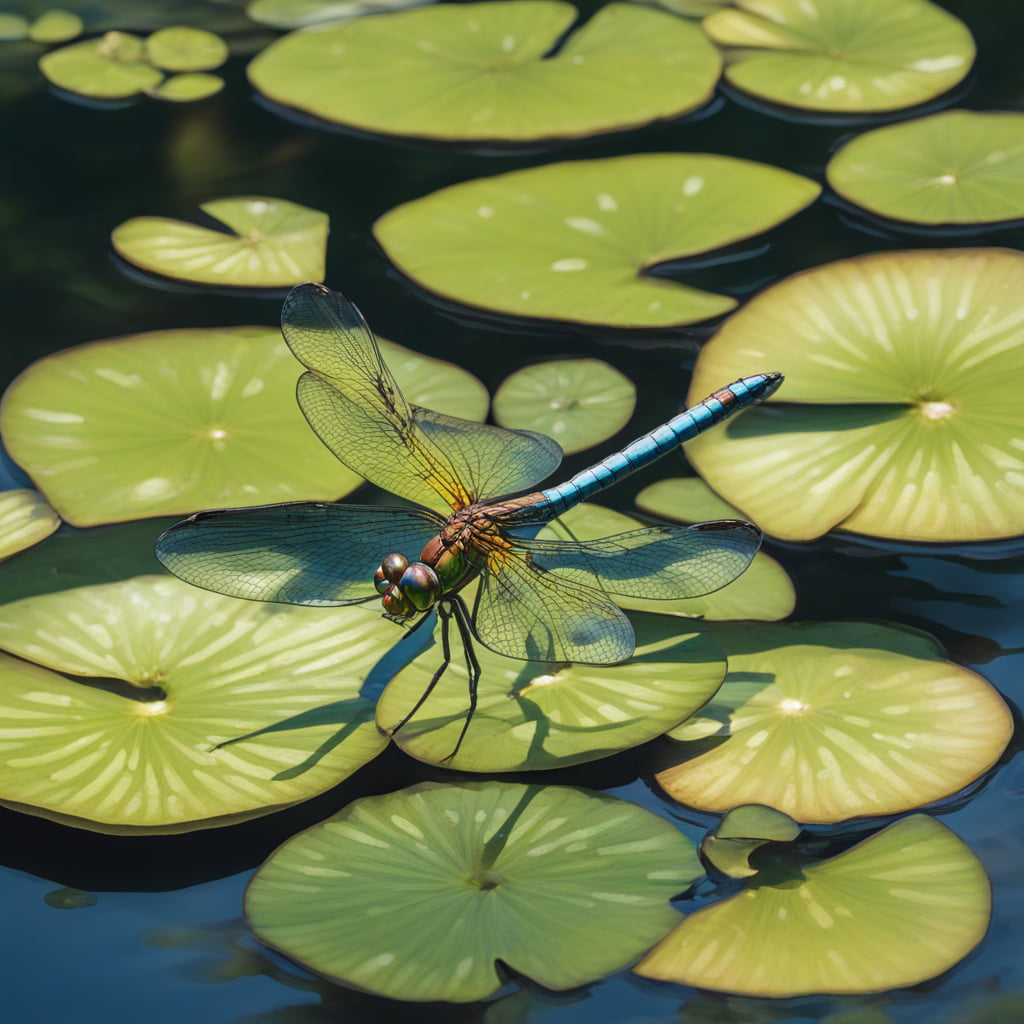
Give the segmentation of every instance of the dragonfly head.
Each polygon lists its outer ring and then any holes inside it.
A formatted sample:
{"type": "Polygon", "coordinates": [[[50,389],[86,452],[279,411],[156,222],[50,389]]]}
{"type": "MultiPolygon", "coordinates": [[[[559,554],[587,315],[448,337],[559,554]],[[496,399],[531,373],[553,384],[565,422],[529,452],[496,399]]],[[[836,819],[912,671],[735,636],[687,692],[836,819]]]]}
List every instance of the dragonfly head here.
{"type": "Polygon", "coordinates": [[[405,622],[421,612],[429,610],[441,594],[441,585],[437,575],[431,567],[421,562],[411,563],[403,556],[396,553],[386,557],[374,575],[374,587],[381,594],[385,617],[397,622],[405,622]]]}

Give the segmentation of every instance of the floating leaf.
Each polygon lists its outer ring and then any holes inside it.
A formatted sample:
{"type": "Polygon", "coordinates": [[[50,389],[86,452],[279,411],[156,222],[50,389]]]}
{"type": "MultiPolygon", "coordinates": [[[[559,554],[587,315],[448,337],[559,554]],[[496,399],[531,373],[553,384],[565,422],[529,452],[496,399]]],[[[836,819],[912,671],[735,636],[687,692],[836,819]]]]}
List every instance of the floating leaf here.
{"type": "Polygon", "coordinates": [[[648,486],[636,495],[636,505],[641,511],[670,520],[686,523],[694,523],[719,519],[743,518],[743,514],[716,495],[700,477],[680,477],[664,479],[648,486]]]}
{"type": "Polygon", "coordinates": [[[225,82],[220,76],[206,73],[184,73],[170,76],[148,93],[154,98],[172,102],[191,102],[201,100],[216,94],[223,89],[225,82]]]}
{"type": "Polygon", "coordinates": [[[943,649],[930,637],[870,623],[827,622],[798,624],[742,624],[713,626],[712,635],[728,656],[729,676],[701,714],[672,731],[677,764],[656,774],[659,784],[676,800],[705,811],[722,812],[746,803],[765,804],[806,823],[835,822],[857,817],[899,813],[950,796],[973,782],[999,759],[1013,731],[1011,716],[999,694],[980,676],[945,659],[943,649]]]}
{"type": "Polygon", "coordinates": [[[28,30],[28,37],[36,42],[50,44],[66,42],[77,37],[82,33],[84,26],[81,18],[73,12],[61,9],[51,9],[44,12],[33,22],[28,30]]]}
{"type": "Polygon", "coordinates": [[[0,559],[5,559],[41,541],[54,532],[60,524],[60,518],[39,492],[29,489],[16,489],[0,492],[0,559]]]}
{"type": "Polygon", "coordinates": [[[81,41],[43,55],[39,61],[39,69],[53,85],[74,93],[96,99],[109,100],[129,98],[155,87],[165,76],[144,59],[142,39],[125,32],[110,31],[101,38],[81,41]]]}
{"type": "Polygon", "coordinates": [[[18,657],[0,656],[0,717],[6,723],[0,741],[0,804],[65,823],[109,833],[188,831],[252,818],[312,797],[335,785],[379,753],[387,743],[375,727],[373,702],[358,696],[364,678],[394,637],[394,626],[364,608],[313,609],[245,602],[202,591],[170,578],[152,576],[32,598],[0,606],[0,647],[18,657]]]}
{"type": "Polygon", "coordinates": [[[851,140],[831,159],[826,170],[829,183],[840,196],[884,218],[927,225],[989,224],[1024,219],[1024,114],[1013,112],[984,112],[952,110],[868,131],[851,140]]]}
{"type": "Polygon", "coordinates": [[[422,784],[392,794],[359,800],[285,843],[259,869],[246,891],[245,914],[258,938],[325,977],[402,1000],[468,1002],[488,997],[503,984],[497,961],[553,990],[585,985],[630,962],[680,920],[667,901],[701,874],[691,844],[663,819],[627,802],[577,789],[486,782],[457,785],[422,784]]]}
{"type": "MultiPolygon", "coordinates": [[[[352,491],[361,481],[320,443],[296,406],[293,389],[300,370],[275,328],[237,327],[161,331],[96,342],[55,353],[29,366],[6,391],[0,418],[4,445],[68,522],[78,525],[300,499],[329,501],[352,491]]],[[[481,385],[463,370],[382,341],[383,351],[407,397],[451,415],[471,416],[481,412],[481,385]]]]}
{"type": "Polygon", "coordinates": [[[856,993],[882,991],[917,984],[944,972],[965,957],[984,937],[991,914],[991,886],[981,862],[953,832],[926,815],[915,815],[894,824],[842,854],[804,869],[802,876],[777,885],[763,884],[693,913],[634,968],[642,976],[750,996],[782,998],[815,993],[856,993]]]}
{"type": "Polygon", "coordinates": [[[964,79],[975,57],[975,44],[969,31],[957,18],[927,0],[734,0],[734,6],[708,14],[702,24],[712,41],[730,49],[724,75],[730,84],[760,99],[787,107],[841,113],[897,110],[932,100],[964,79]]]}
{"type": "Polygon", "coordinates": [[[321,280],[325,273],[325,257],[329,215],[289,201],[264,197],[234,197],[202,203],[199,210],[230,228],[233,234],[162,217],[134,217],[115,228],[110,239],[119,256],[149,272],[196,283],[236,287],[281,287],[309,280],[321,280]]]}
{"type": "Polygon", "coordinates": [[[885,253],[840,261],[791,277],[757,296],[726,323],[699,355],[690,394],[691,400],[757,366],[776,366],[787,375],[783,388],[769,403],[687,445],[687,456],[710,485],[773,536],[808,541],[834,528],[870,535],[924,541],[982,540],[1024,534],[1024,454],[1019,443],[1024,421],[1017,383],[1024,374],[1024,311],[1018,298],[1024,288],[1024,254],[1003,249],[962,249],[885,253]]]}
{"type": "Polygon", "coordinates": [[[702,18],[716,9],[730,4],[733,0],[632,0],[632,2],[644,3],[663,8],[676,14],[688,17],[702,18]]]}
{"type": "MultiPolygon", "coordinates": [[[[478,644],[474,648],[483,672],[479,682],[478,706],[456,755],[452,756],[469,709],[468,673],[457,645],[454,660],[417,714],[392,737],[404,751],[421,760],[461,770],[482,772],[546,769],[590,761],[640,744],[657,737],[692,714],[710,698],[724,678],[726,663],[705,634],[680,632],[679,624],[668,618],[636,616],[633,621],[637,634],[637,651],[628,662],[618,665],[572,665],[517,661],[497,655],[478,644]]],[[[380,727],[390,733],[414,707],[427,688],[441,660],[440,645],[428,648],[394,677],[379,700],[377,716],[380,727]]]]}
{"type": "Polygon", "coordinates": [[[432,0],[251,0],[246,9],[246,14],[253,20],[276,28],[290,30],[324,22],[359,17],[368,14],[382,13],[432,2],[432,0]]]}
{"type": "Polygon", "coordinates": [[[794,841],[801,831],[800,826],[786,814],[762,805],[743,805],[727,812],[716,828],[705,836],[700,845],[701,857],[723,875],[734,878],[753,877],[759,870],[750,864],[750,856],[768,843],[784,843],[794,841]]]}
{"type": "Polygon", "coordinates": [[[195,72],[212,70],[219,67],[226,61],[229,54],[227,45],[221,37],[205,30],[180,26],[169,26],[152,33],[145,41],[145,53],[148,60],[157,67],[169,72],[195,72]]]}
{"type": "Polygon", "coordinates": [[[793,215],[816,199],[820,187],[807,179],[773,167],[724,156],[663,153],[553,164],[458,184],[397,207],[378,220],[373,230],[390,259],[420,286],[448,299],[511,315],[626,327],[657,327],[701,321],[732,310],[737,301],[646,273],[661,263],[715,249],[760,233],[793,215]]]}
{"type": "Polygon", "coordinates": [[[544,434],[558,441],[564,452],[570,454],[589,448],[615,435],[631,418],[636,403],[636,389],[631,381],[608,363],[597,359],[566,359],[531,365],[515,372],[505,379],[494,396],[493,411],[496,422],[511,429],[528,429],[544,434]]]}
{"type": "Polygon", "coordinates": [[[22,15],[11,12],[0,12],[0,42],[17,41],[28,38],[29,32],[29,20],[22,15]]]}
{"type": "Polygon", "coordinates": [[[251,84],[270,99],[330,121],[368,132],[449,141],[493,141],[518,142],[583,137],[640,126],[693,111],[710,99],[722,65],[717,52],[697,27],[658,11],[621,3],[608,4],[562,41],[579,13],[572,5],[554,0],[503,0],[499,2],[438,5],[322,26],[315,31],[294,33],[269,46],[248,66],[251,84]]]}

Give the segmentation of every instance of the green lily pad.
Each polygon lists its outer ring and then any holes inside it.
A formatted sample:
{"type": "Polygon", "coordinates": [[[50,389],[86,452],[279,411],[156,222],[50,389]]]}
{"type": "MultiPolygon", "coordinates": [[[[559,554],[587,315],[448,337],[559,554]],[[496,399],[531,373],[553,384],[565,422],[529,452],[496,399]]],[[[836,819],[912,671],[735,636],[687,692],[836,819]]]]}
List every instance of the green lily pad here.
{"type": "Polygon", "coordinates": [[[171,75],[147,93],[154,98],[172,102],[193,102],[215,95],[223,89],[225,82],[220,76],[201,72],[171,75]]]}
{"type": "MultiPolygon", "coordinates": [[[[458,751],[452,756],[469,709],[468,670],[456,644],[453,663],[415,716],[392,737],[412,757],[460,770],[480,772],[547,769],[595,760],[651,740],[689,717],[715,693],[727,670],[722,655],[705,634],[680,632],[679,624],[668,618],[636,616],[632,621],[637,634],[637,651],[627,663],[616,665],[555,664],[519,661],[503,657],[477,644],[474,649],[481,667],[477,708],[458,751]]],[[[381,729],[390,734],[422,697],[442,657],[437,643],[396,674],[378,701],[377,720],[381,729]]]]}
{"type": "Polygon", "coordinates": [[[39,69],[53,85],[73,93],[100,100],[123,99],[138,95],[156,86],[165,76],[144,59],[142,39],[126,32],[110,31],[100,38],[81,41],[43,55],[39,61],[39,69]]]}
{"type": "Polygon", "coordinates": [[[659,7],[685,17],[701,18],[723,6],[730,4],[733,0],[632,0],[632,2],[644,3],[659,7]]]}
{"type": "Polygon", "coordinates": [[[44,12],[34,20],[28,30],[28,37],[36,42],[48,44],[67,42],[81,35],[84,29],[83,21],[78,15],[71,11],[60,9],[51,9],[44,12]]]}
{"type": "Polygon", "coordinates": [[[578,789],[487,782],[458,785],[421,784],[392,794],[362,799],[283,844],[259,869],[245,893],[245,916],[259,939],[320,974],[368,991],[402,1000],[468,1002],[486,998],[503,985],[496,960],[550,989],[561,990],[587,984],[630,962],[677,923],[681,915],[666,902],[701,874],[691,843],[665,820],[631,803],[578,789]]]}
{"type": "Polygon", "coordinates": [[[715,249],[768,230],[813,202],[821,189],[810,180],[773,167],[725,156],[662,153],[553,164],[458,184],[393,209],[376,222],[374,232],[390,259],[421,287],[451,300],[510,315],[624,327],[660,327],[698,322],[727,312],[737,306],[734,298],[700,290],[647,272],[659,264],[715,249]]]}
{"type": "Polygon", "coordinates": [[[374,703],[359,696],[361,682],[394,637],[394,626],[366,609],[315,609],[263,605],[204,592],[167,577],[147,576],[120,583],[77,589],[0,605],[0,647],[18,657],[0,656],[0,718],[4,723],[0,753],[0,804],[65,823],[109,833],[180,832],[246,820],[307,799],[335,785],[378,754],[387,743],[374,726],[374,703]]]}
{"type": "Polygon", "coordinates": [[[115,228],[110,237],[114,248],[121,257],[149,272],[195,283],[237,287],[280,287],[324,277],[329,215],[288,201],[266,197],[235,197],[204,202],[199,209],[232,230],[233,234],[162,217],[134,217],[115,228]]]}
{"type": "MultiPolygon", "coordinates": [[[[295,383],[300,370],[275,328],[237,327],[161,331],[96,342],[55,353],[29,366],[7,390],[0,413],[0,432],[9,451],[67,522],[82,526],[135,518],[188,513],[204,508],[231,507],[294,500],[333,500],[354,490],[362,479],[340,464],[309,428],[294,400],[295,383]]],[[[463,370],[382,341],[381,347],[408,399],[452,415],[481,416],[481,385],[463,370]]]]}
{"type": "Polygon", "coordinates": [[[229,54],[227,44],[220,36],[206,30],[179,26],[170,26],[157,30],[145,39],[145,54],[150,63],[163,70],[173,72],[196,72],[216,69],[226,61],[229,54]]]}
{"type": "Polygon", "coordinates": [[[1013,733],[1012,717],[997,691],[977,674],[948,661],[940,645],[929,636],[870,623],[829,622],[797,624],[742,624],[713,626],[712,635],[729,657],[729,676],[701,714],[672,731],[676,764],[656,774],[657,782],[676,800],[702,810],[721,812],[748,803],[765,804],[806,823],[836,822],[858,817],[899,813],[950,796],[973,782],[997,761],[1013,733]]]}
{"type": "Polygon", "coordinates": [[[550,0],[502,0],[498,2],[438,5],[326,25],[286,36],[263,51],[248,65],[251,85],[272,100],[331,122],[374,133],[461,142],[480,141],[520,142],[585,137],[644,125],[692,111],[710,99],[722,65],[717,52],[697,27],[659,11],[622,3],[609,3],[562,41],[579,14],[571,4],[550,0]]]}
{"type": "Polygon", "coordinates": [[[895,823],[842,854],[804,869],[802,876],[777,885],[763,884],[693,913],[635,967],[636,972],[647,977],[751,996],[782,998],[815,993],[857,993],[883,991],[920,983],[945,971],[965,957],[984,937],[991,914],[991,885],[982,863],[952,831],[928,816],[915,815],[895,823]]]}
{"type": "Polygon", "coordinates": [[[433,0],[251,0],[246,9],[246,13],[252,20],[280,29],[291,30],[328,21],[340,20],[387,12],[428,3],[433,0]]]}
{"type": "MultiPolygon", "coordinates": [[[[795,604],[795,589],[786,572],[777,561],[763,552],[758,552],[750,565],[742,575],[722,589],[699,597],[674,600],[659,600],[614,596],[615,603],[627,609],[710,621],[748,619],[772,621],[785,618],[791,613],[795,604]]],[[[591,503],[582,503],[561,516],[553,525],[545,527],[539,534],[540,538],[588,540],[612,536],[650,525],[634,517],[591,503]]]]}
{"type": "Polygon", "coordinates": [[[700,845],[701,856],[721,874],[734,878],[753,877],[759,870],[750,863],[750,856],[768,843],[788,843],[796,839],[801,831],[800,826],[786,814],[762,805],[743,805],[728,811],[716,828],[705,836],[700,845]]]}
{"type": "Polygon", "coordinates": [[[564,452],[570,454],[589,448],[613,436],[627,424],[633,413],[636,401],[636,389],[632,381],[606,362],[596,359],[566,359],[531,365],[515,372],[505,379],[494,396],[493,411],[496,423],[512,429],[529,429],[546,435],[558,441],[564,452]]]}
{"type": "Polygon", "coordinates": [[[694,523],[718,519],[743,518],[743,514],[716,495],[700,477],[678,477],[664,479],[648,486],[638,493],[635,500],[638,509],[643,512],[670,520],[686,523],[694,523]]]}
{"type": "Polygon", "coordinates": [[[28,38],[30,24],[28,19],[22,15],[11,12],[0,12],[0,42],[24,40],[28,38]]]}
{"type": "Polygon", "coordinates": [[[0,492],[0,559],[5,559],[43,540],[55,531],[60,525],[60,518],[39,492],[29,489],[16,489],[0,492]]]}
{"type": "Polygon", "coordinates": [[[1018,299],[1024,286],[1024,254],[1004,249],[958,249],[887,253],[840,261],[794,276],[763,292],[729,320],[699,355],[689,398],[702,397],[708,385],[749,373],[752,366],[779,365],[787,379],[779,394],[724,428],[699,437],[686,447],[689,460],[715,490],[776,538],[806,541],[835,528],[862,534],[921,541],[969,541],[1024,534],[1024,454],[1019,443],[1024,421],[1017,383],[1024,374],[1024,328],[1018,299]]]}
{"type": "Polygon", "coordinates": [[[899,221],[928,225],[962,225],[989,224],[1024,219],[1024,114],[1013,112],[986,112],[951,110],[865,132],[844,145],[827,165],[828,182],[841,197],[877,215],[899,221]]]}
{"type": "Polygon", "coordinates": [[[927,0],[734,0],[734,6],[708,14],[702,24],[706,33],[720,46],[728,47],[725,78],[731,85],[761,100],[797,109],[843,113],[899,110],[931,100],[952,88],[967,75],[976,53],[971,33],[957,18],[927,0]]]}

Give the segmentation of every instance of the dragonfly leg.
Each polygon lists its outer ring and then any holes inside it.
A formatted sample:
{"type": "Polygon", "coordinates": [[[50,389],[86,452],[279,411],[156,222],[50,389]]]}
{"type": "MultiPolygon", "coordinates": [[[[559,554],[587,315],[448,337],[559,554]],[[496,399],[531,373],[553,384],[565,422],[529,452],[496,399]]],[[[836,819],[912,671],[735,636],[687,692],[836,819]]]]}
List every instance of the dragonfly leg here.
{"type": "MultiPolygon", "coordinates": [[[[399,732],[417,713],[429,697],[451,662],[449,627],[451,612],[447,606],[447,602],[439,602],[435,607],[441,627],[443,661],[432,677],[429,683],[410,711],[389,731],[392,736],[399,732]]],[[[427,619],[423,618],[408,631],[407,636],[417,629],[427,619]]]]}
{"type": "Polygon", "coordinates": [[[456,744],[452,752],[443,759],[441,763],[451,760],[457,753],[460,748],[476,710],[478,698],[478,686],[481,670],[473,645],[473,634],[468,611],[461,597],[452,597],[451,602],[451,611],[457,623],[464,650],[468,675],[469,705],[465,719],[456,744]]]}

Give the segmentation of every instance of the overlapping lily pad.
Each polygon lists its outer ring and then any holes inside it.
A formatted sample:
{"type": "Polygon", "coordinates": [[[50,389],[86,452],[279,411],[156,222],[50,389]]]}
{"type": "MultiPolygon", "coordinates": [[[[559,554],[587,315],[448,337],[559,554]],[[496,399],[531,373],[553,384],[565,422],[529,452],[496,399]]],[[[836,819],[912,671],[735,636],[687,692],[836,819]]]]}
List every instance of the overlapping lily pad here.
{"type": "Polygon", "coordinates": [[[29,489],[15,489],[0,493],[0,560],[7,558],[41,541],[54,532],[60,524],[60,518],[39,492],[29,489]]]}
{"type": "Polygon", "coordinates": [[[732,878],[747,878],[758,874],[758,868],[752,865],[750,859],[758,850],[770,843],[789,843],[797,838],[801,830],[799,825],[786,814],[762,805],[742,805],[726,813],[716,827],[704,837],[700,845],[700,853],[703,860],[711,864],[719,873],[732,878]]]}
{"type": "Polygon", "coordinates": [[[283,287],[309,280],[320,281],[324,278],[329,215],[282,199],[252,196],[214,200],[199,205],[202,212],[224,224],[233,234],[163,217],[135,217],[116,227],[110,236],[114,249],[123,258],[149,272],[196,283],[232,287],[283,287]]]}
{"type": "MultiPolygon", "coordinates": [[[[333,500],[356,489],[361,479],[340,464],[313,434],[295,403],[294,388],[300,369],[275,328],[238,327],[155,332],[96,342],[60,352],[32,364],[7,390],[0,413],[0,428],[6,448],[68,522],[85,526],[134,518],[187,513],[201,509],[303,499],[333,500]]],[[[384,354],[409,399],[453,415],[481,418],[486,410],[486,394],[477,380],[458,368],[382,341],[384,354]]]]}
{"type": "Polygon", "coordinates": [[[787,374],[784,389],[762,406],[687,445],[688,458],[714,489],[774,537],[806,541],[835,528],[869,535],[923,541],[971,541],[1024,534],[1024,412],[1017,384],[1024,374],[1024,309],[1018,299],[1024,286],[1024,254],[1004,249],[958,249],[887,253],[839,261],[787,279],[759,295],[728,321],[698,356],[690,398],[704,397],[708,388],[763,366],[777,367],[787,374]]]}
{"type": "Polygon", "coordinates": [[[991,916],[991,886],[981,862],[952,831],[928,816],[915,815],[894,824],[842,854],[813,865],[780,884],[764,883],[691,914],[634,969],[643,976],[744,995],[781,998],[818,993],[857,993],[882,991],[920,983],[945,971],[965,957],[983,938],[991,916]]]}
{"type": "Polygon", "coordinates": [[[394,638],[394,626],[367,609],[314,609],[266,605],[209,594],[167,577],[147,576],[119,583],[76,589],[0,605],[0,648],[18,657],[0,654],[0,803],[54,820],[104,832],[179,832],[244,820],[304,800],[335,785],[381,751],[387,742],[375,728],[373,702],[358,696],[364,677],[394,638]]]}
{"type": "Polygon", "coordinates": [[[743,518],[742,513],[715,494],[700,477],[674,477],[658,481],[641,490],[635,498],[637,507],[643,512],[670,520],[687,523],[693,523],[718,519],[743,518]]]}
{"type": "Polygon", "coordinates": [[[110,31],[100,38],[84,40],[45,54],[39,61],[39,69],[52,84],[67,91],[98,100],[113,100],[130,98],[158,85],[165,75],[145,59],[143,41],[140,37],[120,31],[110,31]]]}
{"type": "Polygon", "coordinates": [[[324,22],[339,20],[392,11],[433,2],[433,0],[251,0],[246,9],[246,14],[253,20],[276,28],[290,30],[324,22]]]}
{"type": "Polygon", "coordinates": [[[281,846],[260,868],[246,891],[245,915],[258,937],[324,977],[402,1000],[468,1002],[488,997],[503,984],[497,961],[552,990],[570,989],[591,982],[630,962],[677,923],[680,915],[666,902],[702,874],[691,844],[663,819],[635,805],[584,790],[489,782],[458,785],[423,784],[392,794],[360,800],[281,846]]]}
{"type": "Polygon", "coordinates": [[[759,99],[797,109],[840,113],[891,111],[921,104],[949,90],[966,76],[974,60],[975,46],[970,32],[959,20],[929,0],[734,0],[734,6],[710,13],[701,24],[712,40],[728,49],[725,76],[729,83],[759,99]]]}
{"type": "Polygon", "coordinates": [[[512,429],[527,429],[542,433],[558,441],[564,452],[570,454],[593,446],[615,435],[631,418],[636,402],[636,389],[632,381],[606,362],[596,359],[565,359],[527,366],[507,377],[494,395],[493,410],[496,423],[512,429]]]}
{"type": "Polygon", "coordinates": [[[929,226],[991,224],[1024,219],[1024,114],[1013,112],[987,112],[952,110],[868,131],[846,143],[827,165],[827,179],[837,194],[883,218],[929,226]]]}
{"type": "Polygon", "coordinates": [[[509,315],[625,327],[660,327],[698,322],[730,311],[736,300],[647,273],[660,264],[712,250],[767,230],[810,204],[821,190],[811,180],[767,165],[716,155],[662,153],[559,163],[462,183],[395,208],[378,220],[373,230],[390,259],[420,286],[445,298],[509,315]]]}
{"type": "Polygon", "coordinates": [[[368,132],[460,142],[485,141],[521,142],[581,137],[639,126],[694,110],[710,99],[722,65],[717,52],[697,27],[659,11],[622,3],[608,4],[562,41],[579,13],[572,5],[554,0],[503,0],[496,2],[439,5],[320,26],[314,31],[294,32],[264,50],[248,67],[251,84],[272,100],[332,122],[368,132]]]}
{"type": "Polygon", "coordinates": [[[773,807],[804,823],[836,822],[858,817],[899,813],[950,796],[976,780],[999,759],[1013,731],[1011,715],[997,692],[980,676],[947,660],[940,645],[928,636],[870,623],[829,622],[808,624],[734,624],[709,627],[729,659],[729,677],[702,712],[673,731],[676,764],[657,773],[658,782],[676,801],[715,813],[753,802],[773,807]]]}
{"type": "Polygon", "coordinates": [[[228,58],[228,46],[221,37],[209,31],[182,26],[168,26],[153,33],[145,39],[145,54],[151,64],[163,70],[173,72],[190,72],[209,71],[221,66],[228,58]]]}

